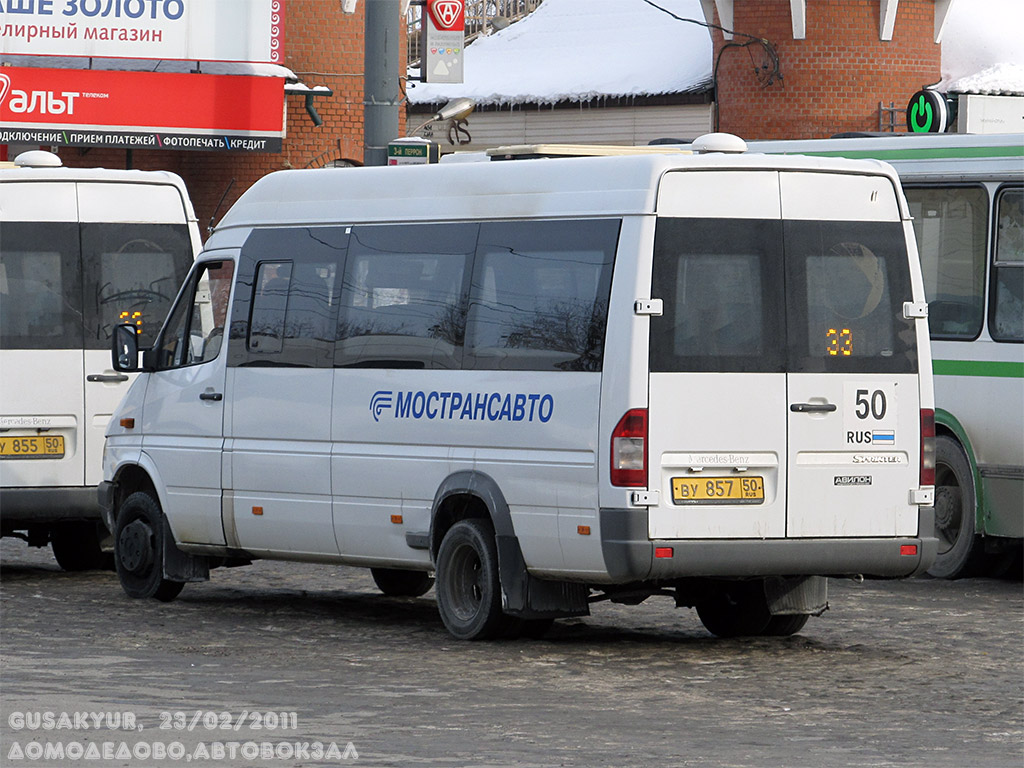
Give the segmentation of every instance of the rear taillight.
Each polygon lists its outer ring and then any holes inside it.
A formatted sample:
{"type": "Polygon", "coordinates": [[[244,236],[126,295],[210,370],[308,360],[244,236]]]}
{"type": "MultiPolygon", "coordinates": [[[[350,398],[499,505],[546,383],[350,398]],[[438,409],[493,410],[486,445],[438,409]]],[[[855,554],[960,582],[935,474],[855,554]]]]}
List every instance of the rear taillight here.
{"type": "Polygon", "coordinates": [[[935,422],[933,409],[921,409],[920,414],[921,429],[920,472],[920,486],[935,486],[935,422]]]}
{"type": "Polygon", "coordinates": [[[647,448],[648,414],[646,409],[631,409],[620,419],[613,432],[611,440],[611,483],[616,486],[625,487],[643,487],[647,485],[647,448]]]}

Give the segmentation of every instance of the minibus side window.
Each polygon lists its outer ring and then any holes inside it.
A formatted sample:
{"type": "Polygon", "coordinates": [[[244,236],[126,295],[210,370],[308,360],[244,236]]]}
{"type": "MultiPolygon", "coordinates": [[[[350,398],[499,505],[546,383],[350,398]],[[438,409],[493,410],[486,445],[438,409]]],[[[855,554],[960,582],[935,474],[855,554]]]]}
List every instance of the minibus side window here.
{"type": "Polygon", "coordinates": [[[227,318],[227,311],[233,273],[233,261],[209,262],[199,265],[183,289],[178,303],[172,311],[159,339],[157,365],[158,369],[170,369],[207,362],[216,358],[221,350],[227,318]]]}
{"type": "Polygon", "coordinates": [[[618,220],[587,221],[497,222],[482,224],[471,291],[467,324],[465,369],[520,370],[601,371],[612,269],[620,224],[618,220]]]}
{"type": "Polygon", "coordinates": [[[1024,190],[1017,188],[1003,190],[997,199],[995,253],[990,330],[992,338],[998,341],[1024,342],[1024,190]]]}
{"type": "Polygon", "coordinates": [[[953,186],[949,187],[906,187],[905,192],[912,217],[929,307],[929,325],[932,339],[975,339],[981,332],[984,310],[984,278],[987,240],[988,194],[983,186],[953,186]]]}
{"type": "Polygon", "coordinates": [[[228,364],[234,366],[332,367],[340,290],[340,278],[349,238],[347,226],[255,229],[243,244],[231,325],[231,342],[228,364]]]}
{"type": "Polygon", "coordinates": [[[108,349],[113,326],[125,323],[134,325],[138,329],[140,346],[151,346],[192,261],[192,249],[187,226],[183,224],[131,224],[102,222],[81,224],[82,251],[84,256],[86,325],[86,349],[108,349]]]}
{"type": "Polygon", "coordinates": [[[285,333],[285,317],[288,309],[289,289],[292,273],[293,262],[262,262],[257,266],[247,345],[249,351],[270,354],[280,353],[283,348],[283,340],[285,333]]]}
{"type": "Polygon", "coordinates": [[[782,282],[781,231],[778,221],[711,219],[661,218],[657,223],[651,295],[663,300],[663,316],[651,318],[650,365],[652,372],[782,372],[784,364],[784,295],[782,282]]]}
{"type": "Polygon", "coordinates": [[[336,367],[382,368],[455,369],[460,368],[465,327],[465,299],[470,262],[476,243],[478,226],[474,224],[355,226],[351,235],[342,286],[335,363],[336,367]]]}
{"type": "Polygon", "coordinates": [[[901,223],[791,221],[784,224],[786,256],[789,357],[789,372],[866,372],[909,373],[917,371],[916,331],[913,320],[903,317],[903,302],[913,301],[906,245],[901,223]]]}
{"type": "Polygon", "coordinates": [[[0,349],[81,349],[83,340],[81,269],[79,254],[79,231],[77,223],[4,222],[0,226],[0,349]]]}

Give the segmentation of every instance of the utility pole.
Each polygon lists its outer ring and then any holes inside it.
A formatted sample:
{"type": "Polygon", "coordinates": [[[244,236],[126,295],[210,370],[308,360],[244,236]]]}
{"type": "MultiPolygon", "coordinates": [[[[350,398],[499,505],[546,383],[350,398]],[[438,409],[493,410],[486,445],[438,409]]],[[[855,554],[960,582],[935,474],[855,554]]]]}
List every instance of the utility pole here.
{"type": "Polygon", "coordinates": [[[388,143],[399,136],[399,63],[401,59],[401,0],[365,0],[364,66],[364,162],[366,166],[387,164],[388,143]]]}

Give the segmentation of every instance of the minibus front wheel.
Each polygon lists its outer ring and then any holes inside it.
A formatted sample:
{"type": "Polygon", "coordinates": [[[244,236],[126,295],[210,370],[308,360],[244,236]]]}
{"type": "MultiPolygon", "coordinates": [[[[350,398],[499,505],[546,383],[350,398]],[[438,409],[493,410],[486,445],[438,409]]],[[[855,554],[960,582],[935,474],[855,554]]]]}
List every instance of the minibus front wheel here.
{"type": "Polygon", "coordinates": [[[163,602],[170,602],[181,592],[185,582],[164,579],[164,540],[168,532],[158,502],[147,492],[136,492],[127,497],[120,507],[114,532],[115,552],[115,566],[123,589],[128,596],[134,598],[155,598],[163,602]]]}
{"type": "Polygon", "coordinates": [[[439,613],[447,629],[456,639],[473,640],[488,639],[500,635],[506,627],[506,618],[502,611],[497,550],[493,526],[489,520],[472,518],[458,521],[445,533],[437,554],[436,590],[439,613]]]}

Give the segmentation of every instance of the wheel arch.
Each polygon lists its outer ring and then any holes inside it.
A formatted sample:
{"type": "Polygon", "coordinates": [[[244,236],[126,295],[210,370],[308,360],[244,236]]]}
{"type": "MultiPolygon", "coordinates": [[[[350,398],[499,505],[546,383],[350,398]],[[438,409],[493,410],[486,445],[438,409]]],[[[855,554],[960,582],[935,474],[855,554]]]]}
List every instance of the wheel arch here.
{"type": "Polygon", "coordinates": [[[466,470],[449,475],[438,488],[432,504],[429,543],[431,561],[436,562],[437,553],[445,534],[458,521],[471,518],[489,518],[497,536],[515,536],[508,504],[496,481],[488,475],[479,471],[466,470]]]}
{"type": "Polygon", "coordinates": [[[580,584],[540,580],[529,573],[513,524],[509,506],[497,482],[487,474],[467,469],[448,476],[438,489],[432,507],[429,539],[431,561],[436,565],[441,542],[449,529],[458,521],[470,518],[483,518],[491,521],[495,534],[503,612],[526,619],[537,619],[585,615],[589,613],[587,586],[580,584]]]}

